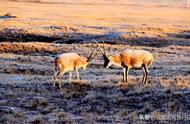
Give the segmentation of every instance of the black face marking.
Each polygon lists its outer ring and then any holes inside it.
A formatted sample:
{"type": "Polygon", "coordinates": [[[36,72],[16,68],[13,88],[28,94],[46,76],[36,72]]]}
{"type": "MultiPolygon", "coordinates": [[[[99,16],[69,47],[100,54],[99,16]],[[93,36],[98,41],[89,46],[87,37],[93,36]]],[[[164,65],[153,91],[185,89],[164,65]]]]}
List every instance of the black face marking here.
{"type": "Polygon", "coordinates": [[[110,61],[108,58],[109,57],[104,56],[104,67],[106,68],[108,65],[110,61]]]}

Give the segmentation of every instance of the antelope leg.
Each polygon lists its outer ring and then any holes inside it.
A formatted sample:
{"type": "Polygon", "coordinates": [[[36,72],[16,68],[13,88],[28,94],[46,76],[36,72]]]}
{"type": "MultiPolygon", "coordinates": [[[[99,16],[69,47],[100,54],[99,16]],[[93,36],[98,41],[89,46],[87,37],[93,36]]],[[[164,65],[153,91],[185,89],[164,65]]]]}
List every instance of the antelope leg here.
{"type": "Polygon", "coordinates": [[[126,76],[126,82],[128,82],[128,76],[129,68],[127,66],[125,71],[126,71],[125,75],[126,73],[125,78],[126,76]]]}
{"type": "Polygon", "coordinates": [[[54,74],[54,79],[53,84],[54,88],[57,80],[57,78],[60,73],[60,72],[55,71],[54,74]]]}
{"type": "Polygon", "coordinates": [[[72,71],[70,71],[69,76],[69,81],[71,84],[72,76],[72,71]]]}
{"type": "Polygon", "coordinates": [[[74,70],[76,70],[77,78],[80,82],[80,76],[77,68],[74,70]]]}
{"type": "Polygon", "coordinates": [[[61,84],[61,79],[65,72],[61,72],[58,76],[59,81],[59,85],[60,89],[62,89],[61,84]]]}
{"type": "Polygon", "coordinates": [[[126,68],[123,68],[123,82],[126,82],[126,68]]]}
{"type": "Polygon", "coordinates": [[[145,84],[146,84],[147,80],[148,72],[147,73],[147,68],[144,64],[142,68],[143,68],[143,78],[142,83],[145,84]]]}

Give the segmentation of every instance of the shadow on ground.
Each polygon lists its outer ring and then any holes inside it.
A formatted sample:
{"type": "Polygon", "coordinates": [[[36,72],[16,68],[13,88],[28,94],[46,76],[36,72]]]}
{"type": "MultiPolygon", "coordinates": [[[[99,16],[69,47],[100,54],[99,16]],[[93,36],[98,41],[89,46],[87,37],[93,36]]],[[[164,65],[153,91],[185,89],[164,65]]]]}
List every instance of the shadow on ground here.
{"type": "Polygon", "coordinates": [[[170,45],[183,46],[190,46],[190,36],[189,31],[186,31],[174,34],[175,33],[167,33],[168,37],[158,37],[138,36],[133,36],[125,38],[126,37],[121,37],[126,34],[125,33],[117,32],[109,32],[105,34],[99,35],[83,33],[71,32],[73,33],[65,33],[64,32],[62,36],[48,36],[37,34],[31,34],[26,32],[28,31],[21,29],[10,29],[6,28],[1,31],[0,32],[0,41],[7,41],[26,42],[36,41],[40,42],[59,43],[65,43],[69,44],[78,43],[86,43],[93,42],[94,39],[98,42],[102,42],[102,38],[105,42],[105,43],[112,44],[122,44],[134,46],[139,46],[158,47],[165,47],[170,45]]]}

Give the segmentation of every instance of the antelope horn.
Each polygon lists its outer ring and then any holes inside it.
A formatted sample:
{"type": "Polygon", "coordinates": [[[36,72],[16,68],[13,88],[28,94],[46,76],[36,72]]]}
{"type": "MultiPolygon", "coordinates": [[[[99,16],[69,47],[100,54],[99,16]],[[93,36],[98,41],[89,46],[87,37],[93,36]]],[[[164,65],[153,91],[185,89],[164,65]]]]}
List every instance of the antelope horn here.
{"type": "Polygon", "coordinates": [[[103,56],[107,56],[105,54],[105,51],[104,53],[96,40],[93,41],[97,44],[97,45],[100,50],[100,51],[103,56]]]}
{"type": "Polygon", "coordinates": [[[103,38],[101,36],[102,43],[103,41],[103,46],[104,54],[106,55],[105,49],[104,42],[103,38]]]}
{"type": "Polygon", "coordinates": [[[90,49],[92,52],[88,58],[87,57],[87,62],[90,62],[93,58],[94,57],[97,55],[93,56],[94,50],[95,48],[92,49],[92,44],[90,48],[90,49]]]}
{"type": "MultiPolygon", "coordinates": [[[[89,57],[87,58],[87,62],[90,62],[92,60],[92,56],[94,52],[93,50],[89,57]]],[[[93,49],[94,50],[94,49],[93,49]]]]}

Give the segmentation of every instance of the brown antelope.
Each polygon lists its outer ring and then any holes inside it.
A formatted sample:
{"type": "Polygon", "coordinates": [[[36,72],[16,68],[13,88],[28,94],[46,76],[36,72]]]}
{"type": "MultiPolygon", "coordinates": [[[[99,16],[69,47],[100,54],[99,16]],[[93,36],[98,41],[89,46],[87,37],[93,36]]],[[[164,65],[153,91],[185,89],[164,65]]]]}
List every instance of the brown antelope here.
{"type": "Polygon", "coordinates": [[[145,84],[147,80],[148,72],[148,68],[152,63],[154,58],[152,54],[149,52],[145,50],[135,50],[129,49],[131,50],[126,50],[117,54],[109,56],[109,57],[107,56],[105,51],[104,42],[103,43],[103,52],[102,50],[98,43],[95,41],[97,44],[99,48],[101,53],[102,53],[104,61],[104,66],[105,68],[109,68],[112,64],[123,68],[124,73],[123,76],[123,80],[124,82],[128,82],[128,73],[131,68],[142,68],[144,73],[143,74],[143,78],[142,83],[145,84]]]}
{"type": "Polygon", "coordinates": [[[55,88],[55,84],[57,80],[58,77],[59,81],[59,85],[60,89],[62,89],[61,84],[61,79],[65,72],[66,72],[70,71],[69,76],[69,82],[71,82],[72,75],[72,71],[75,70],[77,75],[77,78],[80,82],[80,77],[79,75],[78,68],[83,68],[85,70],[87,66],[92,59],[93,51],[92,52],[88,58],[78,55],[80,54],[74,53],[65,53],[58,56],[54,59],[54,80],[53,84],[55,88]]]}

